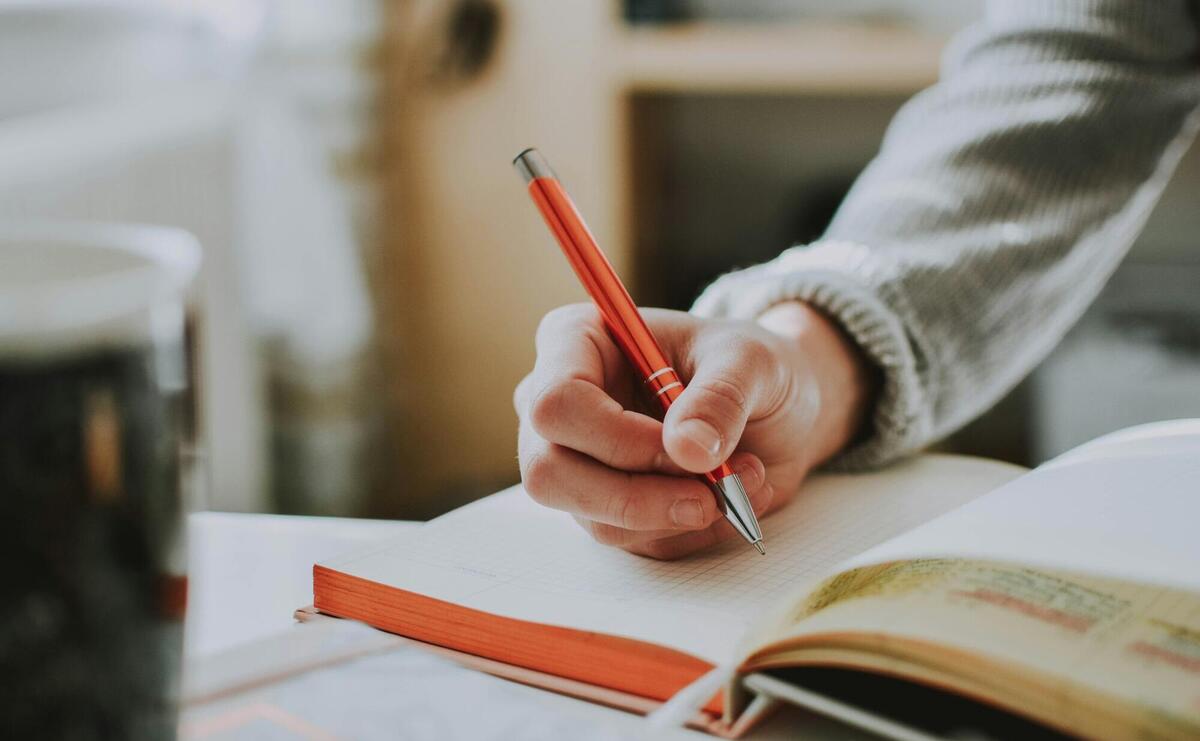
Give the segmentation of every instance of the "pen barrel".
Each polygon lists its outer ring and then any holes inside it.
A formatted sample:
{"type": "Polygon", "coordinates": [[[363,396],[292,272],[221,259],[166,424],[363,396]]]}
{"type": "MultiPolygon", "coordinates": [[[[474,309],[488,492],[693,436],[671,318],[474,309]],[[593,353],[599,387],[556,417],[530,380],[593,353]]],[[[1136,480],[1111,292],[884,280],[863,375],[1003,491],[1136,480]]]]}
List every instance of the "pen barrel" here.
{"type": "Polygon", "coordinates": [[[706,473],[699,475],[710,485],[711,485],[727,477],[735,474],[732,468],[726,462],[721,464],[718,468],[706,473]]]}
{"type": "Polygon", "coordinates": [[[676,371],[671,366],[663,366],[645,377],[645,383],[649,394],[657,400],[665,412],[683,391],[684,386],[676,371]]]}
{"type": "MultiPolygon", "coordinates": [[[[556,178],[548,175],[538,175],[529,180],[528,188],[530,195],[577,276],[592,299],[613,339],[642,378],[649,379],[657,372],[670,367],[663,352],[642,318],[630,296],[568,195],[556,178]]],[[[659,397],[666,405],[677,396],[678,386],[666,391],[659,397]]],[[[676,375],[673,382],[679,382],[676,375]]]]}
{"type": "MultiPolygon", "coordinates": [[[[530,195],[569,263],[596,306],[611,336],[665,412],[684,390],[682,379],[668,361],[623,284],[588,228],[582,216],[544,158],[534,149],[527,149],[515,158],[513,163],[525,181],[530,195]]],[[[735,474],[726,462],[719,467],[699,476],[711,486],[735,474]]]]}

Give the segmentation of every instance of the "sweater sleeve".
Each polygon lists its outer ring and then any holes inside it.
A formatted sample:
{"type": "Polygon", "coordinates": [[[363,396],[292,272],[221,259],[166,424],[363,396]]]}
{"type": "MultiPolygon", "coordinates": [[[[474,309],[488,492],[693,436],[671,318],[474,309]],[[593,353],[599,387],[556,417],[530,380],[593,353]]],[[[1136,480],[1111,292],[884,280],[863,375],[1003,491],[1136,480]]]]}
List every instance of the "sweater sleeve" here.
{"type": "Polygon", "coordinates": [[[957,429],[993,404],[1045,357],[1096,296],[1137,235],[1200,123],[1200,70],[1194,9],[1181,0],[999,0],[991,3],[982,21],[957,37],[944,55],[941,82],[908,102],[891,124],[878,155],[856,182],[821,241],[791,248],[773,261],[724,276],[703,292],[692,310],[701,316],[754,318],[774,304],[789,300],[807,301],[837,321],[881,371],[884,379],[867,436],[833,463],[843,468],[870,467],[913,451],[957,429]]]}

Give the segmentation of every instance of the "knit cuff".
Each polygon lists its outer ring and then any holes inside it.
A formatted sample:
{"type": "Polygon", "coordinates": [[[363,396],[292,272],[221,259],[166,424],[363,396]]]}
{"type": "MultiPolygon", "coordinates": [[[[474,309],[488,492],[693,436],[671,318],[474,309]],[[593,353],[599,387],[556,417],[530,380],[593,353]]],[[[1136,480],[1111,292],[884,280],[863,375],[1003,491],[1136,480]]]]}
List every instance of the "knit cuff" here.
{"type": "Polygon", "coordinates": [[[918,361],[899,314],[892,308],[904,299],[888,290],[890,268],[877,254],[858,244],[830,241],[790,249],[771,262],[723,276],[704,291],[691,310],[701,317],[720,317],[753,320],[778,303],[797,300],[810,304],[840,324],[869,360],[883,372],[883,385],[877,398],[867,436],[838,455],[826,465],[831,469],[856,470],[876,467],[915,450],[929,439],[931,421],[918,370],[918,361]]]}

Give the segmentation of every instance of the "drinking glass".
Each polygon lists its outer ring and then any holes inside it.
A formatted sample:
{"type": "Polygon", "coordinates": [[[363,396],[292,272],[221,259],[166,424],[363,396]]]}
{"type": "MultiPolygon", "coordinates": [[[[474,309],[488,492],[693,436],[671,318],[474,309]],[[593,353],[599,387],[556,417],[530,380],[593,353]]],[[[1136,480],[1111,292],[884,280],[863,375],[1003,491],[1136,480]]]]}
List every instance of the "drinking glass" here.
{"type": "Polygon", "coordinates": [[[0,223],[0,729],[6,738],[159,739],[175,737],[186,584],[180,453],[188,428],[185,323],[189,285],[198,271],[201,250],[187,232],[146,226],[78,223],[28,224],[0,223]]]}

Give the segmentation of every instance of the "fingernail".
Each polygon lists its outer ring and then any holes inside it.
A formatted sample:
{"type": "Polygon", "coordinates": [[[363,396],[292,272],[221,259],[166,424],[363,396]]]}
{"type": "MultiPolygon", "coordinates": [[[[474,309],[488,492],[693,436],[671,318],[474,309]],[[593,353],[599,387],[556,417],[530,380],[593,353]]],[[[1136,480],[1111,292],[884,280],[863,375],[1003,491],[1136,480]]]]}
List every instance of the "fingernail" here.
{"type": "Polygon", "coordinates": [[[652,466],[654,471],[659,471],[667,469],[670,462],[670,459],[668,455],[665,451],[660,451],[655,456],[652,466]]]}
{"type": "Polygon", "coordinates": [[[720,433],[710,424],[700,419],[693,418],[682,421],[679,425],[679,432],[681,436],[698,446],[712,456],[716,456],[719,452],[723,442],[720,433]]]}
{"type": "Polygon", "coordinates": [[[670,513],[672,521],[677,527],[696,528],[704,525],[704,516],[703,509],[699,502],[693,499],[678,500],[671,506],[670,513]]]}

